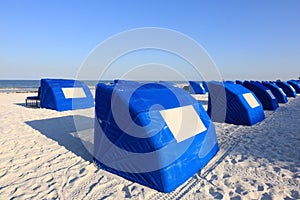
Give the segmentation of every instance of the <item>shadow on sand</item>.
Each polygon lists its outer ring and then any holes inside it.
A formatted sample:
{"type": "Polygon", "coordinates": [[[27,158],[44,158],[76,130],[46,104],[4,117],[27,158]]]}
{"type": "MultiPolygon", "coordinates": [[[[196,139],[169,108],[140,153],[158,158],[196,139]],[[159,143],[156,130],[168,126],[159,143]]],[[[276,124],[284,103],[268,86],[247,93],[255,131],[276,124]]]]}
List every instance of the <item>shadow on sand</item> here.
{"type": "Polygon", "coordinates": [[[78,115],[70,116],[38,120],[30,121],[25,122],[25,123],[41,133],[52,140],[57,141],[59,145],[63,146],[70,151],[81,157],[87,161],[92,162],[93,158],[92,154],[88,152],[93,152],[93,127],[94,119],[84,116],[78,115]]]}

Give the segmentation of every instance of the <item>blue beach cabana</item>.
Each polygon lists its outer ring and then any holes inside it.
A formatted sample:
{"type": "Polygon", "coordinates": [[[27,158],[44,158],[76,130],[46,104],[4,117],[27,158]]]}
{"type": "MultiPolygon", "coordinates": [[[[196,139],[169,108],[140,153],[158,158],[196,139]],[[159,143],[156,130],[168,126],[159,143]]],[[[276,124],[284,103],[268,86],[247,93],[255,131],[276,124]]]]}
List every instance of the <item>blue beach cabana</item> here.
{"type": "Polygon", "coordinates": [[[206,94],[206,90],[205,89],[200,83],[200,82],[193,81],[189,81],[189,90],[190,94],[206,94]]]}
{"type": "Polygon", "coordinates": [[[237,83],[235,84],[241,84],[242,86],[243,82],[244,81],[238,80],[234,81],[237,83]]]}
{"type": "Polygon", "coordinates": [[[163,192],[169,192],[173,190],[183,183],[206,165],[211,158],[215,155],[218,150],[218,146],[215,128],[212,122],[201,104],[188,94],[185,90],[165,84],[154,83],[140,84],[117,83],[112,85],[98,84],[96,89],[95,108],[94,158],[94,162],[101,168],[130,180],[163,192]]]}
{"type": "Polygon", "coordinates": [[[294,80],[290,80],[286,82],[291,85],[295,90],[297,94],[300,94],[300,83],[298,81],[294,80]]]}
{"type": "Polygon", "coordinates": [[[271,90],[271,91],[276,98],[279,104],[280,103],[287,103],[288,101],[286,94],[285,94],[281,88],[276,85],[276,84],[264,81],[261,83],[270,90],[271,90]]]}
{"type": "Polygon", "coordinates": [[[277,81],[274,83],[281,88],[287,96],[288,97],[296,97],[296,92],[294,88],[289,84],[287,82],[277,81]]]}
{"type": "Polygon", "coordinates": [[[228,83],[235,84],[235,82],[230,80],[228,80],[224,82],[228,83]]]}
{"type": "Polygon", "coordinates": [[[208,83],[209,91],[208,109],[208,113],[212,120],[218,122],[224,122],[239,125],[252,125],[261,121],[265,118],[263,108],[260,102],[254,94],[249,90],[239,84],[234,84],[212,81],[208,83]]]}
{"type": "Polygon", "coordinates": [[[89,89],[83,82],[75,80],[61,79],[41,79],[40,94],[40,107],[43,108],[54,109],[52,110],[62,111],[80,109],[94,107],[94,99],[89,89]]]}
{"type": "Polygon", "coordinates": [[[250,81],[252,82],[246,81],[243,84],[243,86],[252,91],[255,95],[260,101],[262,103],[264,111],[265,110],[276,110],[278,107],[278,102],[271,90],[270,90],[261,83],[256,81],[250,81]]]}

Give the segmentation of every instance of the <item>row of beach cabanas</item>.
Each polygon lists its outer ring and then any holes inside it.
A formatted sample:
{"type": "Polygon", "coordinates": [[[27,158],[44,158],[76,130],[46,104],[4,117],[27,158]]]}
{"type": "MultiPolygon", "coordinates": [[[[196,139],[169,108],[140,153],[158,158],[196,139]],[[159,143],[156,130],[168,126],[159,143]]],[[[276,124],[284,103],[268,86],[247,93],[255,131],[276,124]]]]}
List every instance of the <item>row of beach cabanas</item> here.
{"type": "Polygon", "coordinates": [[[96,85],[95,100],[86,85],[82,81],[59,79],[42,79],[38,96],[31,99],[39,99],[40,107],[60,111],[95,107],[94,142],[93,162],[100,168],[130,180],[162,192],[171,192],[182,184],[206,165],[219,150],[214,124],[200,103],[183,89],[170,82],[141,83],[133,81],[116,80],[110,84],[100,83],[96,85]]]}
{"type": "Polygon", "coordinates": [[[130,180],[162,192],[170,192],[174,190],[200,170],[217,154],[219,147],[215,127],[213,121],[244,125],[252,125],[264,119],[264,110],[274,110],[278,107],[278,103],[286,103],[290,96],[295,97],[300,88],[299,81],[280,82],[236,81],[236,83],[227,81],[223,82],[212,81],[203,83],[191,81],[188,92],[172,83],[168,82],[161,82],[143,83],[132,81],[116,80],[109,84],[97,83],[94,99],[88,87],[81,81],[57,79],[42,79],[39,94],[40,103],[41,107],[60,111],[95,107],[94,140],[94,148],[93,159],[95,164],[100,168],[130,180]],[[207,112],[203,107],[191,94],[204,94],[208,91],[208,107],[207,112]]]}
{"type": "Polygon", "coordinates": [[[300,92],[300,84],[298,80],[290,80],[286,82],[280,81],[244,81],[237,80],[236,82],[230,81],[219,82],[213,81],[199,83],[201,82],[190,81],[189,93],[194,94],[204,94],[209,91],[208,109],[208,113],[213,121],[220,122],[225,122],[240,125],[252,125],[265,119],[263,110],[275,110],[279,107],[279,103],[288,103],[288,97],[296,97],[300,92]]]}
{"type": "Polygon", "coordinates": [[[296,97],[297,93],[300,94],[300,84],[298,80],[291,80],[284,82],[279,80],[275,81],[244,81],[236,80],[235,82],[231,81],[217,82],[212,81],[210,82],[193,82],[190,85],[190,92],[193,93],[202,94],[209,91],[208,112],[213,121],[224,122],[240,125],[252,125],[264,119],[264,114],[263,110],[275,110],[279,107],[279,103],[287,103],[288,99],[287,97],[296,97]],[[223,107],[225,109],[219,109],[223,107]]]}

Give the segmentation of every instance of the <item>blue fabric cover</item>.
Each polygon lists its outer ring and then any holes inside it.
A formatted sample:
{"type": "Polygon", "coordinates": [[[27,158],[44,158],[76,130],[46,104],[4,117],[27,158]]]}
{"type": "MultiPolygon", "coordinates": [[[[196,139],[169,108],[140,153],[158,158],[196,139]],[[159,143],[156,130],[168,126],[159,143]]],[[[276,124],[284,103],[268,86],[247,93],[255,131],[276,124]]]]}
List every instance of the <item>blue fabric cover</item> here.
{"type": "Polygon", "coordinates": [[[276,110],[278,107],[278,102],[276,98],[272,98],[268,92],[267,93],[268,88],[267,88],[261,83],[257,81],[253,81],[249,82],[250,81],[244,81],[243,86],[245,87],[254,93],[257,98],[259,99],[263,106],[263,109],[266,110],[276,110]]]}
{"type": "Polygon", "coordinates": [[[252,125],[257,123],[261,121],[265,118],[263,108],[260,102],[252,92],[239,84],[234,84],[212,81],[208,83],[209,91],[208,109],[208,113],[212,120],[216,122],[224,122],[239,125],[252,125]],[[252,109],[243,96],[242,95],[247,93],[251,93],[260,105],[252,109]]]}
{"type": "Polygon", "coordinates": [[[189,81],[189,90],[190,94],[206,94],[206,92],[205,88],[201,86],[199,82],[191,81],[189,81]]]}
{"type": "Polygon", "coordinates": [[[295,90],[298,95],[300,92],[300,83],[297,81],[293,80],[290,80],[286,82],[291,85],[295,90]]]}
{"type": "Polygon", "coordinates": [[[41,108],[46,108],[55,110],[60,111],[73,110],[78,109],[89,108],[94,106],[94,100],[92,95],[89,89],[83,82],[75,80],[61,79],[41,79],[40,94],[40,104],[41,108]],[[75,87],[82,87],[86,95],[86,98],[65,98],[62,88],[71,88],[75,87]]]}
{"type": "Polygon", "coordinates": [[[244,82],[240,80],[236,80],[236,84],[241,84],[242,86],[243,83],[244,82]]]}
{"type": "Polygon", "coordinates": [[[277,99],[278,102],[281,103],[287,103],[288,101],[286,94],[282,91],[280,89],[276,84],[264,81],[261,83],[270,90],[271,90],[271,91],[277,99]]]}
{"type": "Polygon", "coordinates": [[[288,97],[296,97],[296,91],[292,91],[294,90],[290,87],[293,87],[286,82],[278,81],[275,82],[277,86],[281,87],[279,88],[283,88],[282,89],[287,96],[288,97]]]}
{"type": "Polygon", "coordinates": [[[224,82],[234,84],[236,84],[232,81],[230,80],[228,80],[224,82]]]}
{"type": "Polygon", "coordinates": [[[208,89],[207,82],[206,81],[202,81],[202,85],[206,91],[207,92],[209,92],[209,87],[208,89]]]}
{"type": "Polygon", "coordinates": [[[163,192],[170,192],[179,186],[192,176],[207,164],[207,162],[218,152],[218,144],[214,125],[200,103],[198,102],[183,89],[174,87],[167,84],[152,83],[144,84],[124,82],[118,84],[108,85],[99,83],[96,88],[95,111],[94,156],[94,162],[101,168],[130,180],[163,192]],[[177,142],[166,124],[159,111],[166,109],[175,108],[190,105],[194,107],[207,130],[183,141],[177,142]],[[159,166],[154,169],[147,169],[152,165],[159,166]],[[150,158],[144,158],[149,154],[155,154],[150,158]],[[139,128],[131,128],[135,125],[139,125],[139,128]],[[114,111],[117,111],[117,116],[114,116],[114,111]],[[126,112],[129,112],[129,118],[126,112]],[[172,162],[168,163],[171,158],[172,162]]]}

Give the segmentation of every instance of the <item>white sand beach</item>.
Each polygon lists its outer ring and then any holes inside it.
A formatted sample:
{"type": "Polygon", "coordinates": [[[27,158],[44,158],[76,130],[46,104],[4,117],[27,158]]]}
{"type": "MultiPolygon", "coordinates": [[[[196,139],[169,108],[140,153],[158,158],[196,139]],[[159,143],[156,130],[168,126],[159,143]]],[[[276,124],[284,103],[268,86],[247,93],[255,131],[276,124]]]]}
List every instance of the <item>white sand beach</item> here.
{"type": "MultiPolygon", "coordinates": [[[[239,126],[222,123],[215,123],[220,149],[216,156],[210,161],[206,167],[174,191],[170,193],[161,193],[141,185],[127,180],[95,167],[92,161],[92,157],[88,152],[78,137],[72,116],[76,116],[82,121],[86,122],[85,132],[93,136],[93,108],[79,111],[71,111],[59,112],[47,109],[41,109],[25,107],[24,103],[26,96],[37,95],[29,93],[0,93],[0,195],[0,199],[236,199],[300,199],[300,97],[290,98],[288,104],[283,104],[275,111],[265,111],[266,119],[253,126],[239,126]]],[[[207,103],[207,95],[197,97],[205,107],[207,103]]]]}

